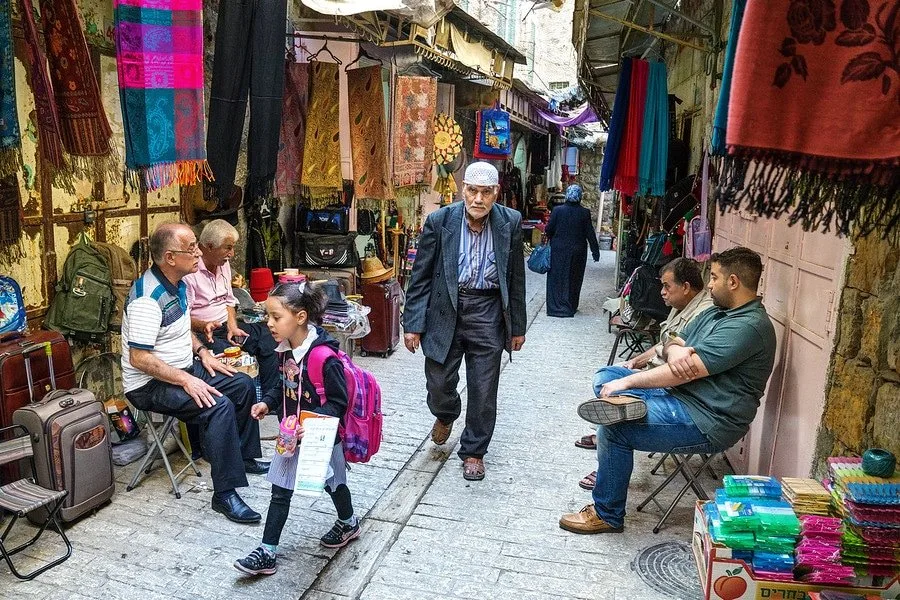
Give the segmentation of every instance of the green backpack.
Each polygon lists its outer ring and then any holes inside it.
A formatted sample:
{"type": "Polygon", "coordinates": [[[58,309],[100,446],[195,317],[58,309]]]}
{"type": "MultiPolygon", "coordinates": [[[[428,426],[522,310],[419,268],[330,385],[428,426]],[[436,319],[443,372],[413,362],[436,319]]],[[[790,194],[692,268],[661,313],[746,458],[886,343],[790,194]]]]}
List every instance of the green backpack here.
{"type": "Polygon", "coordinates": [[[56,293],[45,319],[46,326],[63,334],[82,341],[97,341],[103,338],[108,331],[110,318],[115,308],[112,280],[109,266],[105,258],[86,237],[82,236],[78,243],[71,249],[64,264],[62,277],[56,288],[56,293]]]}

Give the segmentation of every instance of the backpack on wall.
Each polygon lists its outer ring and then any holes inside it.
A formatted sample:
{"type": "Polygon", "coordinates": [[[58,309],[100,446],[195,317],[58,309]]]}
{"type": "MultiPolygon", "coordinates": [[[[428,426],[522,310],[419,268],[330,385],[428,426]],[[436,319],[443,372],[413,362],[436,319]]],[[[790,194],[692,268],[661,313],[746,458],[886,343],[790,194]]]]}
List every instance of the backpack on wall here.
{"type": "Polygon", "coordinates": [[[109,265],[101,252],[96,249],[83,234],[78,243],[72,247],[64,264],[62,277],[56,288],[56,292],[47,314],[45,322],[48,327],[65,335],[84,341],[96,341],[101,339],[107,332],[115,303],[109,265]]]}
{"type": "Polygon", "coordinates": [[[27,325],[25,306],[20,286],[13,278],[4,275],[0,275],[0,335],[11,333],[23,333],[27,325]]]}
{"type": "Polygon", "coordinates": [[[125,249],[113,244],[98,242],[91,242],[92,246],[104,257],[109,268],[112,288],[115,304],[114,309],[110,316],[108,328],[118,332],[121,328],[122,319],[124,308],[131,286],[138,275],[136,263],[132,257],[125,249]]]}
{"type": "Polygon", "coordinates": [[[382,434],[381,388],[372,374],[356,366],[344,351],[335,351],[324,344],[310,350],[307,362],[308,374],[322,403],[326,402],[323,371],[325,361],[334,355],[342,362],[346,381],[349,404],[339,430],[346,460],[351,463],[366,463],[379,450],[382,434]]]}

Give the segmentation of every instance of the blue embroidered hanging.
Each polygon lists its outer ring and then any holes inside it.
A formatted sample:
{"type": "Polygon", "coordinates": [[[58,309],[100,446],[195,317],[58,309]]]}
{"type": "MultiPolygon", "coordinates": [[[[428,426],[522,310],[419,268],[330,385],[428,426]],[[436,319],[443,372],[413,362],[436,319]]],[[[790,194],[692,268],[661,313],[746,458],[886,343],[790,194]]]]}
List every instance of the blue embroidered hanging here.
{"type": "Polygon", "coordinates": [[[509,158],[511,151],[511,141],[510,114],[499,107],[499,102],[492,108],[476,112],[476,142],[473,154],[475,158],[484,160],[509,158]]]}

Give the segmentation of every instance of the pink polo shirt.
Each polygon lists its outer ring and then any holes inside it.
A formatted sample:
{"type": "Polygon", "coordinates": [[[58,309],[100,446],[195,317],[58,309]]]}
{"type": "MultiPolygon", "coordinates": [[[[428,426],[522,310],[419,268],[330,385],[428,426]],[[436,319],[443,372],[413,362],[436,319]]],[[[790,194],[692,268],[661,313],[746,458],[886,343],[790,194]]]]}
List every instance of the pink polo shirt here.
{"type": "Polygon", "coordinates": [[[224,263],[214,274],[208,270],[201,257],[197,271],[182,278],[192,294],[190,306],[190,318],[206,321],[218,321],[224,324],[227,320],[227,306],[237,306],[237,301],[233,294],[231,285],[232,273],[229,261],[224,263]]]}

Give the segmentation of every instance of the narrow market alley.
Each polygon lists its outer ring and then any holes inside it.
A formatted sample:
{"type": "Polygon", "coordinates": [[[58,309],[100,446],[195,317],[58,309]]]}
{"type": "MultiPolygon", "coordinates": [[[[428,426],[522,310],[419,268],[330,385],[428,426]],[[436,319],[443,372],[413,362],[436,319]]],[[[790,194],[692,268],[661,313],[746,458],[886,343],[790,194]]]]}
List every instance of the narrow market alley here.
{"type": "MultiPolygon", "coordinates": [[[[661,476],[649,475],[650,459],[639,459],[629,499],[629,517],[625,534],[581,537],[558,529],[559,514],[580,509],[591,497],[576,482],[595,466],[593,452],[576,448],[572,441],[590,430],[575,414],[574,407],[590,393],[591,374],[607,357],[612,342],[600,304],[612,290],[613,253],[606,252],[599,263],[589,263],[580,311],[573,319],[549,318],[544,311],[544,277],[529,272],[527,297],[530,323],[525,348],[506,364],[501,378],[499,415],[484,482],[464,482],[459,461],[451,451],[461,431],[460,421],[447,445],[438,448],[428,439],[432,419],[424,404],[423,357],[400,348],[387,359],[360,356],[357,363],[376,374],[384,392],[385,436],[380,453],[367,465],[355,465],[349,477],[356,503],[365,514],[362,537],[337,553],[320,548],[318,538],[335,518],[329,498],[295,501],[282,542],[277,575],[255,579],[242,576],[230,563],[256,546],[263,527],[234,524],[208,509],[211,493],[207,463],[199,463],[205,477],[184,476],[182,499],[176,499],[161,466],[131,492],[124,491],[136,465],[117,469],[118,490],[111,504],[66,529],[75,549],[71,558],[48,575],[31,582],[3,581],[0,597],[61,599],[254,598],[270,595],[318,600],[329,598],[564,598],[694,598],[677,592],[677,582],[685,579],[697,587],[696,572],[668,573],[671,596],[648,587],[631,565],[642,549],[667,541],[689,542],[691,526],[691,498],[687,496],[659,536],[651,533],[659,512],[636,513],[633,508],[661,476]]],[[[243,497],[257,510],[267,506],[270,485],[256,476],[243,497]]],[[[27,554],[45,559],[58,549],[49,535],[27,554]]],[[[272,454],[275,419],[264,420],[264,454],[272,454]]],[[[176,470],[185,463],[177,454],[171,454],[176,470]]],[[[693,569],[690,560],[679,563],[693,569]]]]}

